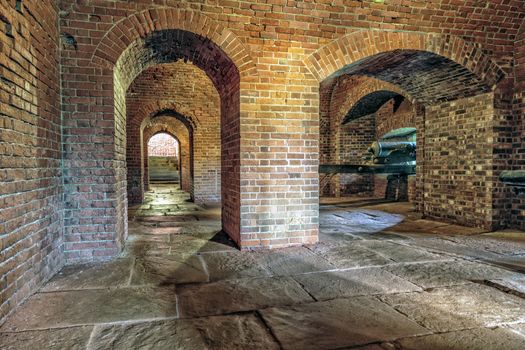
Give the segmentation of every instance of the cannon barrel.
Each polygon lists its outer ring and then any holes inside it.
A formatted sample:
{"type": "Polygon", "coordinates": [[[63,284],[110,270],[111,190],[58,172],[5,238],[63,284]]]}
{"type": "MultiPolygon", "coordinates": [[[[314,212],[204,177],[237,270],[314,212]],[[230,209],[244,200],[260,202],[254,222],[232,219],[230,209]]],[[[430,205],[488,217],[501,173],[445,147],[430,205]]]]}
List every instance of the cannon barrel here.
{"type": "Polygon", "coordinates": [[[387,157],[393,152],[404,152],[409,154],[415,151],[416,147],[416,142],[408,141],[374,141],[371,145],[368,150],[374,157],[387,157]]]}
{"type": "Polygon", "coordinates": [[[414,162],[416,155],[416,142],[408,141],[376,141],[369,147],[368,151],[372,156],[372,160],[373,164],[400,163],[414,162]]]}

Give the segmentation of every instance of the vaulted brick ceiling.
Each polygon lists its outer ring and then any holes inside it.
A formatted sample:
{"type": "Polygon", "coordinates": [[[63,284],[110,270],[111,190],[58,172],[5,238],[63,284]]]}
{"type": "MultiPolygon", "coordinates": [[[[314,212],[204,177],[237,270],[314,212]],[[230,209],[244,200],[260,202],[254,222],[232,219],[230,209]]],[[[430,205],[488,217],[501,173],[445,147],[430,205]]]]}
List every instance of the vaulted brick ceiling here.
{"type": "Polygon", "coordinates": [[[475,95],[492,90],[478,77],[461,65],[447,58],[429,52],[410,50],[396,50],[368,57],[345,67],[334,74],[332,78],[344,75],[362,75],[376,78],[398,86],[412,96],[415,100],[426,105],[432,105],[442,102],[475,95]]]}
{"type": "Polygon", "coordinates": [[[405,98],[401,95],[397,93],[390,91],[384,90],[380,90],[367,95],[362,98],[352,107],[343,120],[341,124],[345,124],[351,121],[359,118],[365,116],[372,114],[376,112],[387,102],[392,99],[394,99],[394,112],[398,108],[405,98]]]}
{"type": "Polygon", "coordinates": [[[156,64],[175,62],[179,60],[190,61],[205,72],[210,78],[219,92],[226,92],[231,83],[239,81],[239,73],[234,63],[221,48],[207,38],[193,33],[181,30],[164,30],[153,33],[142,39],[137,40],[125,50],[119,59],[115,70],[125,90],[137,76],[144,70],[156,64]]]}

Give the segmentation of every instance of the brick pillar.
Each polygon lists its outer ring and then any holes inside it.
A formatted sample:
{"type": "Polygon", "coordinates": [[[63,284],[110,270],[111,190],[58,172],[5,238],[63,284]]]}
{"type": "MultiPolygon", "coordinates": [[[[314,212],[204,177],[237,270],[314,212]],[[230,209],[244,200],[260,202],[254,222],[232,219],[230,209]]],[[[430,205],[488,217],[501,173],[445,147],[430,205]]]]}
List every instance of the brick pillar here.
{"type": "Polygon", "coordinates": [[[63,121],[64,162],[65,240],[64,252],[67,262],[108,259],[119,252],[127,233],[127,206],[125,182],[125,145],[123,118],[117,119],[116,115],[122,114],[123,101],[115,98],[113,87],[113,72],[109,69],[96,69],[89,66],[73,65],[64,65],[63,70],[78,77],[73,81],[64,82],[65,90],[63,121]]]}
{"type": "Polygon", "coordinates": [[[241,215],[241,245],[242,249],[286,246],[296,244],[317,242],[319,207],[319,175],[318,171],[319,143],[319,85],[317,81],[303,72],[291,62],[281,65],[277,60],[269,71],[260,72],[260,77],[254,77],[248,82],[241,82],[241,167],[240,171],[241,215]],[[284,85],[282,77],[290,73],[290,80],[284,85]]]}

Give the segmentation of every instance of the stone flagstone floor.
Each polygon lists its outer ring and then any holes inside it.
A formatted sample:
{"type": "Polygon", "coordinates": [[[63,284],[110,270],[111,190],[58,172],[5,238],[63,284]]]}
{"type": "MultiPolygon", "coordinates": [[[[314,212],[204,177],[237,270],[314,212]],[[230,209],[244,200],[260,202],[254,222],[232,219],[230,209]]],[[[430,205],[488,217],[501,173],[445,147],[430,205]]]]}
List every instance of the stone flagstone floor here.
{"type": "Polygon", "coordinates": [[[8,318],[0,329],[0,349],[153,349],[418,349],[525,349],[525,233],[512,231],[483,233],[478,230],[421,219],[408,204],[352,198],[338,203],[326,199],[321,207],[321,226],[320,243],[313,246],[254,252],[240,252],[220,231],[220,207],[201,207],[189,202],[186,193],[158,184],[147,196],[146,204],[130,210],[129,237],[125,250],[117,260],[104,263],[66,267],[8,318]]]}

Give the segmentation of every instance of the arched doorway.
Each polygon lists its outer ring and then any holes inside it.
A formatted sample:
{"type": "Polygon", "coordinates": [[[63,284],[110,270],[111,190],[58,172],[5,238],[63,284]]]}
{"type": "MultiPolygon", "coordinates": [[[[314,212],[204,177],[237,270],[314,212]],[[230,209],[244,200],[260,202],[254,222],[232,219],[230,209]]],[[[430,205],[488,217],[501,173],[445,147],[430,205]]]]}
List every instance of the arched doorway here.
{"type": "MultiPolygon", "coordinates": [[[[364,144],[400,127],[416,127],[418,143],[415,188],[412,195],[418,211],[426,217],[450,221],[464,225],[489,228],[492,224],[492,187],[484,185],[492,181],[492,155],[488,151],[492,137],[493,99],[490,83],[451,59],[429,51],[406,49],[399,49],[377,53],[344,65],[321,82],[321,93],[329,97],[330,102],[320,114],[326,121],[320,124],[326,125],[325,134],[321,133],[321,144],[326,155],[321,157],[326,162],[338,162],[360,143],[364,144]],[[472,186],[484,173],[483,186],[472,186]],[[409,113],[402,114],[403,109],[409,113]],[[474,176],[477,168],[478,176],[474,176]]],[[[366,191],[371,192],[375,184],[369,175],[366,191]]]]}
{"type": "Polygon", "coordinates": [[[148,182],[151,184],[158,183],[173,184],[180,185],[180,173],[181,165],[180,144],[176,139],[176,138],[163,131],[152,136],[147,142],[148,182]]]}

